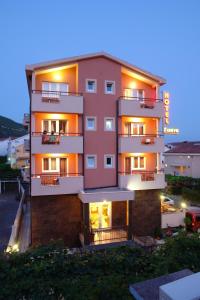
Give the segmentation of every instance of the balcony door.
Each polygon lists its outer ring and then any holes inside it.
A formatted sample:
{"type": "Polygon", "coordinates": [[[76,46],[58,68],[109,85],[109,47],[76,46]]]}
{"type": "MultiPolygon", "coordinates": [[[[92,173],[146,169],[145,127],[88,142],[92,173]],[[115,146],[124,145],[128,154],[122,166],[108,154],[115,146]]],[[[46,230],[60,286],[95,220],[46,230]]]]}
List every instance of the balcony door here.
{"type": "Polygon", "coordinates": [[[124,90],[124,94],[125,98],[132,98],[136,100],[142,101],[144,98],[144,94],[145,96],[144,90],[140,89],[137,89],[127,88],[125,89],[124,90]]]}
{"type": "Polygon", "coordinates": [[[90,215],[90,225],[92,229],[108,228],[112,226],[111,221],[112,214],[111,213],[111,202],[104,202],[102,203],[90,203],[90,207],[89,211],[90,215]]]}
{"type": "Polygon", "coordinates": [[[67,171],[67,164],[68,162],[66,157],[64,158],[60,158],[60,175],[62,176],[66,176],[68,172],[67,171]]]}

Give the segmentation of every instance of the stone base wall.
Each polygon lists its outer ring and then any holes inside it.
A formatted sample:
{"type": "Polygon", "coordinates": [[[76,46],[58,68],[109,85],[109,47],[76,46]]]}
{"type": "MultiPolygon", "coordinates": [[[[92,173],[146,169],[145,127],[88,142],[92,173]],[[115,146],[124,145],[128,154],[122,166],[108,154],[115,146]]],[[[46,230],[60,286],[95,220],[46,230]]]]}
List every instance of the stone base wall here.
{"type": "Polygon", "coordinates": [[[156,229],[161,227],[161,213],[160,194],[161,190],[145,190],[143,191],[136,191],[135,194],[135,199],[132,203],[132,231],[133,235],[142,236],[150,235],[154,235],[156,229]]]}
{"type": "Polygon", "coordinates": [[[80,246],[79,235],[81,230],[82,214],[82,204],[79,198],[75,195],[60,195],[56,196],[40,196],[31,198],[31,235],[32,247],[41,244],[47,244],[51,239],[55,240],[62,239],[67,247],[75,247],[80,246]]]}

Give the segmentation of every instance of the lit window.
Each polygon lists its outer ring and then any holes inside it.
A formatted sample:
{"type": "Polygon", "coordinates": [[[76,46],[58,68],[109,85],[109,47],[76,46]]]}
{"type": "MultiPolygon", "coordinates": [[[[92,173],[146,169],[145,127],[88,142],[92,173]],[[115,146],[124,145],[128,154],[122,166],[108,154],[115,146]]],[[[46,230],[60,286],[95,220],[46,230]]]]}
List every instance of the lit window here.
{"type": "Polygon", "coordinates": [[[86,82],[86,91],[91,93],[95,93],[96,91],[96,80],[91,79],[87,79],[86,82]]]}
{"type": "Polygon", "coordinates": [[[145,157],[139,156],[134,156],[136,157],[132,157],[132,167],[133,171],[135,169],[145,169],[145,157]]]}
{"type": "Polygon", "coordinates": [[[43,158],[43,172],[49,172],[54,171],[58,172],[59,170],[59,158],[43,158]]]}
{"type": "Polygon", "coordinates": [[[86,117],[86,129],[89,130],[93,131],[96,130],[96,118],[94,117],[86,117]]]}
{"type": "Polygon", "coordinates": [[[114,168],[114,155],[105,155],[104,158],[104,167],[107,168],[114,168]]]}
{"type": "Polygon", "coordinates": [[[42,97],[53,98],[59,98],[60,95],[66,95],[68,93],[68,89],[69,87],[67,83],[48,82],[47,82],[42,82],[42,97]]]}
{"type": "Polygon", "coordinates": [[[92,169],[96,168],[96,156],[94,155],[88,155],[86,159],[87,167],[88,169],[92,169]]]}
{"type": "Polygon", "coordinates": [[[114,131],[114,126],[115,128],[114,123],[114,118],[105,118],[104,121],[104,130],[107,131],[114,131]]]}
{"type": "Polygon", "coordinates": [[[108,94],[115,94],[115,82],[113,81],[105,81],[105,93],[108,94]]]}

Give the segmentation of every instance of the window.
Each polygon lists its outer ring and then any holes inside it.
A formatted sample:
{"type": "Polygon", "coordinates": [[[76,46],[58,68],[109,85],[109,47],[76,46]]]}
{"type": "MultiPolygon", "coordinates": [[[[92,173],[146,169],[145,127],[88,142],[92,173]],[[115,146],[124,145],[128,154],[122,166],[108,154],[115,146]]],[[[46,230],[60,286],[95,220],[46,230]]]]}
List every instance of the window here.
{"type": "Polygon", "coordinates": [[[145,96],[144,90],[142,89],[135,89],[127,88],[125,89],[124,90],[124,97],[131,98],[138,100],[143,100],[143,99],[145,96]]]}
{"type": "Polygon", "coordinates": [[[105,155],[104,158],[104,167],[107,168],[114,168],[114,155],[105,155]]]}
{"type": "Polygon", "coordinates": [[[44,130],[47,134],[51,134],[53,132],[59,134],[63,133],[67,133],[68,121],[66,120],[43,120],[42,123],[42,132],[44,132],[44,130]]]}
{"type": "Polygon", "coordinates": [[[133,123],[129,122],[125,124],[125,134],[130,135],[144,135],[145,133],[145,125],[142,123],[133,123]]]}
{"type": "Polygon", "coordinates": [[[42,82],[42,97],[55,98],[59,98],[59,96],[68,93],[68,84],[66,83],[48,82],[42,82]]]}
{"type": "Polygon", "coordinates": [[[132,167],[133,170],[138,169],[145,169],[145,157],[139,156],[134,156],[136,157],[132,157],[132,163],[131,161],[132,167]]]}
{"type": "Polygon", "coordinates": [[[86,167],[89,169],[95,169],[96,167],[96,155],[88,155],[86,158],[86,167]]]}
{"type": "Polygon", "coordinates": [[[113,81],[105,81],[105,93],[108,94],[115,94],[115,82],[113,81]]]}
{"type": "Polygon", "coordinates": [[[59,158],[43,158],[42,163],[43,163],[42,166],[42,171],[45,172],[59,172],[59,158]]]}
{"type": "Polygon", "coordinates": [[[114,131],[115,129],[115,127],[114,118],[108,118],[110,117],[104,119],[104,130],[107,131],[114,131]]]}
{"type": "Polygon", "coordinates": [[[92,79],[86,79],[86,91],[91,93],[95,93],[96,91],[96,80],[92,79]]]}
{"type": "Polygon", "coordinates": [[[96,129],[96,117],[86,117],[86,130],[88,130],[95,131],[96,129]]]}

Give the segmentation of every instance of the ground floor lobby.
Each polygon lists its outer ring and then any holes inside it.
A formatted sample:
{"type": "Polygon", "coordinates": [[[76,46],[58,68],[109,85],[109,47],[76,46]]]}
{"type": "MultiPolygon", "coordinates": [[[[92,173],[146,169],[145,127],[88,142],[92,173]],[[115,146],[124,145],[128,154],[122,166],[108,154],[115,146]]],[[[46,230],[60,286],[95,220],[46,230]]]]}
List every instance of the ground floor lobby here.
{"type": "Polygon", "coordinates": [[[45,244],[52,240],[57,240],[62,239],[68,247],[74,247],[112,243],[130,240],[135,236],[139,236],[154,235],[155,230],[161,226],[160,198],[159,200],[160,190],[149,190],[147,191],[135,191],[135,200],[111,201],[106,200],[87,203],[83,203],[77,195],[62,195],[31,197],[31,235],[32,245],[45,244]]]}

